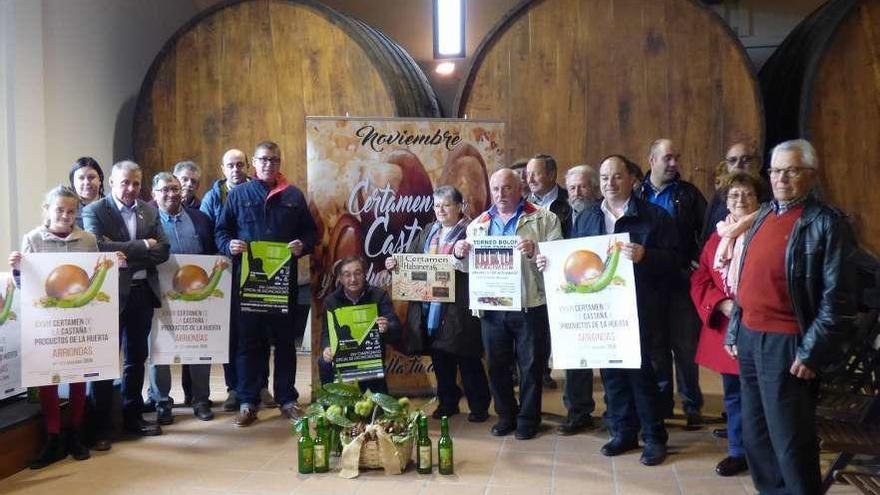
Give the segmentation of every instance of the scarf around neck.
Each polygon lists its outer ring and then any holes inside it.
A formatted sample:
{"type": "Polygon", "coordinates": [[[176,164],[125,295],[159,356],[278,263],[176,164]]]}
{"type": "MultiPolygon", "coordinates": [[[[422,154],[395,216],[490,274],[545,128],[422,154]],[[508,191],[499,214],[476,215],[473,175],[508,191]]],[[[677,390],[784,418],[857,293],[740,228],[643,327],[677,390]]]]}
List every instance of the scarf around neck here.
{"type": "Polygon", "coordinates": [[[720,237],[720,241],[715,253],[713,261],[713,269],[718,271],[724,284],[725,291],[728,295],[735,296],[738,284],[740,264],[743,252],[745,234],[753,224],[757,215],[757,211],[736,220],[733,214],[729,214],[725,219],[717,223],[716,229],[720,237]]]}

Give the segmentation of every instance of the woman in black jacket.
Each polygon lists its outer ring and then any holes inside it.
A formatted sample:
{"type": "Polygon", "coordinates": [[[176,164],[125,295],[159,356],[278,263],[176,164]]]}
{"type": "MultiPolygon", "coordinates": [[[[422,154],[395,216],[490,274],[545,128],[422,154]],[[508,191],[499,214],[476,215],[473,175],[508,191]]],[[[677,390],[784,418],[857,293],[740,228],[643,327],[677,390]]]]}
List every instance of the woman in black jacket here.
{"type": "MultiPolygon", "coordinates": [[[[432,303],[410,302],[407,320],[410,330],[427,336],[427,347],[430,351],[437,383],[439,405],[432,415],[435,419],[460,413],[458,404],[462,394],[456,380],[459,370],[470,411],[467,419],[472,422],[482,422],[487,419],[490,399],[487,377],[481,359],[483,353],[479,320],[470,313],[468,302],[468,278],[466,273],[460,271],[456,277],[456,301],[452,303],[432,303]]],[[[452,254],[452,248],[457,240],[465,238],[465,232],[469,219],[463,216],[463,201],[461,193],[452,186],[441,186],[434,191],[433,198],[436,221],[424,228],[408,248],[409,253],[442,254],[452,254]]],[[[387,269],[395,270],[398,264],[393,257],[388,257],[385,264],[387,269]]]]}

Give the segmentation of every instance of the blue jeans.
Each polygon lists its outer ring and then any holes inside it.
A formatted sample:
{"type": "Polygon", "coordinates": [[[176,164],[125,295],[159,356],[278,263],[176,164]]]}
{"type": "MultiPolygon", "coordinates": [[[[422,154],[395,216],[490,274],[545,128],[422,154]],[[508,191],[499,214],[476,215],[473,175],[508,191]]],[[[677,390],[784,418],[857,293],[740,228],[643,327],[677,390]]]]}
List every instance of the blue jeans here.
{"type": "Polygon", "coordinates": [[[819,447],[815,421],[816,407],[816,380],[801,380],[788,372],[795,358],[801,335],[758,332],[741,325],[737,341],[741,383],[743,438],[747,460],[755,487],[763,494],[785,494],[816,495],[822,493],[819,461],[819,447]]]}
{"type": "Polygon", "coordinates": [[[727,414],[728,450],[728,455],[732,457],[741,457],[745,455],[745,450],[743,445],[742,428],[741,388],[739,375],[727,374],[722,374],[723,396],[724,403],[727,414]]]}
{"type": "Polygon", "coordinates": [[[489,384],[499,421],[511,424],[515,422],[518,428],[532,428],[540,425],[541,415],[542,377],[546,362],[543,357],[545,343],[540,330],[540,324],[546,317],[546,306],[539,306],[522,312],[500,311],[485,311],[481,319],[483,345],[485,350],[489,374],[489,384]],[[514,362],[518,365],[520,380],[520,395],[519,406],[515,397],[511,367],[514,362]]]}
{"type": "Polygon", "coordinates": [[[270,356],[270,342],[275,342],[273,389],[276,403],[282,406],[297,402],[299,394],[295,387],[296,356],[291,314],[282,315],[241,312],[239,317],[238,342],[236,361],[236,371],[238,375],[237,396],[242,406],[257,407],[260,403],[260,392],[267,380],[268,361],[270,356]]]}

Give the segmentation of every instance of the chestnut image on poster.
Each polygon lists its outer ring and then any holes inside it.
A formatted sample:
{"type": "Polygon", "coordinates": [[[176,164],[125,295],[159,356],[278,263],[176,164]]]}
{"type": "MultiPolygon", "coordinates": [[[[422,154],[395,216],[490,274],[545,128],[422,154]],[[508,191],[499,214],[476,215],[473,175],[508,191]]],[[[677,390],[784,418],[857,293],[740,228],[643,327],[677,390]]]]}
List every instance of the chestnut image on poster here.
{"type": "Polygon", "coordinates": [[[563,266],[566,283],[562,288],[563,292],[570,293],[594,293],[603,290],[612,284],[617,285],[625,285],[625,280],[615,275],[618,266],[622,242],[612,242],[609,247],[607,258],[603,261],[599,255],[589,250],[578,250],[571,253],[566,260],[563,266]]]}
{"type": "Polygon", "coordinates": [[[104,257],[99,260],[91,277],[80,266],[69,264],[61,265],[52,270],[46,279],[45,288],[46,296],[40,298],[37,304],[45,308],[55,307],[62,308],[76,308],[84,306],[92,301],[109,302],[109,296],[101,290],[109,269],[113,267],[114,263],[111,259],[104,257]]]}
{"type": "Polygon", "coordinates": [[[173,277],[173,291],[166,292],[165,297],[170,300],[178,300],[195,302],[204,300],[210,297],[224,298],[223,292],[217,288],[223,274],[229,267],[228,261],[224,258],[218,258],[215,263],[210,276],[202,267],[190,264],[179,267],[173,277]]]}

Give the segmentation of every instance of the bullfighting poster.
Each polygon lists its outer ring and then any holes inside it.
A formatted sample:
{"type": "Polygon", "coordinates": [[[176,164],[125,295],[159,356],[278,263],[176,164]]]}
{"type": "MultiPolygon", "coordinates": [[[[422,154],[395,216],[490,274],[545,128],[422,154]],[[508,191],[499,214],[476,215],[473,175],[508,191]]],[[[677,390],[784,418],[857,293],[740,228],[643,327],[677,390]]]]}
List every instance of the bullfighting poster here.
{"type": "Polygon", "coordinates": [[[0,400],[15,395],[24,391],[21,385],[20,332],[20,292],[15,284],[12,274],[8,272],[0,273],[0,400]]]}
{"type": "Polygon", "coordinates": [[[641,363],[639,324],[633,263],[621,255],[622,244],[629,242],[629,233],[538,243],[540,253],[547,257],[548,263],[543,273],[551,335],[553,366],[558,369],[601,368],[639,368],[641,363]]]}
{"type": "MultiPolygon", "coordinates": [[[[332,269],[335,262],[347,256],[360,255],[368,260],[367,282],[391,292],[391,275],[384,267],[385,258],[394,254],[404,252],[423,227],[434,220],[432,194],[435,187],[450,185],[459,189],[464,197],[466,215],[473,217],[487,209],[490,203],[488,173],[502,166],[505,152],[503,123],[470,120],[371,118],[310,117],[306,119],[307,145],[307,185],[310,209],[317,223],[320,242],[312,258],[313,316],[313,352],[319,352],[324,311],[320,301],[337,286],[332,269]]],[[[388,346],[385,365],[386,378],[393,393],[412,395],[426,395],[433,392],[430,358],[400,354],[388,346]]],[[[396,314],[404,321],[409,302],[395,301],[396,314]]]]}
{"type": "Polygon", "coordinates": [[[159,265],[158,270],[162,307],[154,311],[151,335],[150,364],[205,364],[229,362],[229,334],[231,294],[231,263],[226,257],[217,255],[190,255],[172,254],[166,262],[159,265]]]}
{"type": "Polygon", "coordinates": [[[21,266],[21,327],[22,385],[26,387],[114,379],[120,377],[118,268],[117,257],[112,253],[32,253],[23,255],[21,266]]]}

